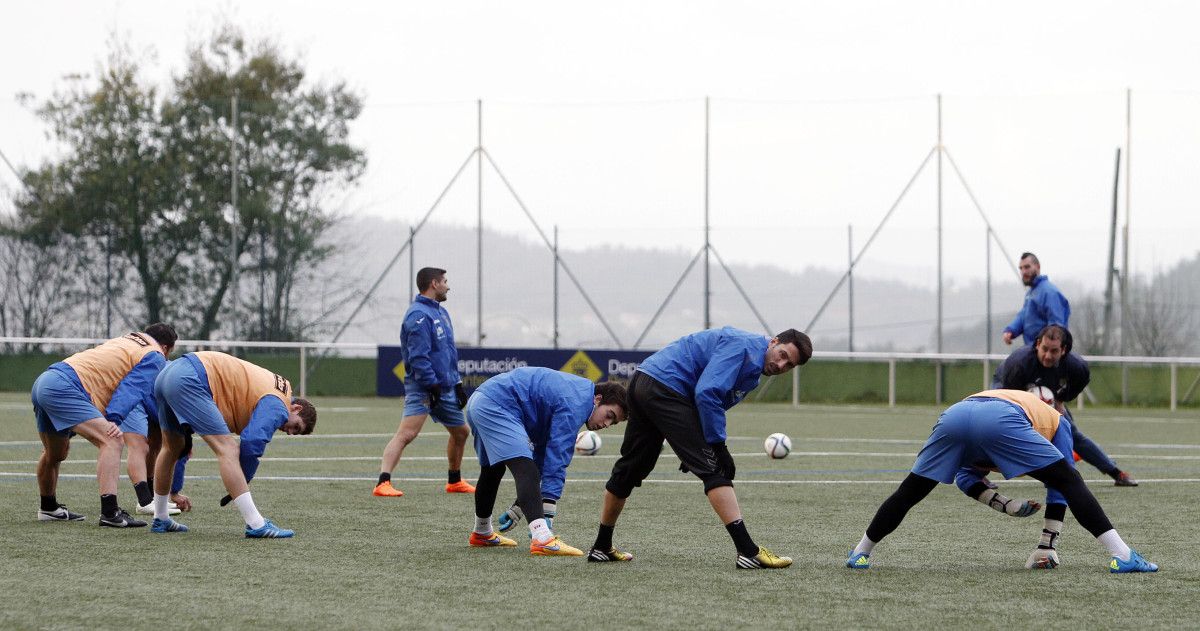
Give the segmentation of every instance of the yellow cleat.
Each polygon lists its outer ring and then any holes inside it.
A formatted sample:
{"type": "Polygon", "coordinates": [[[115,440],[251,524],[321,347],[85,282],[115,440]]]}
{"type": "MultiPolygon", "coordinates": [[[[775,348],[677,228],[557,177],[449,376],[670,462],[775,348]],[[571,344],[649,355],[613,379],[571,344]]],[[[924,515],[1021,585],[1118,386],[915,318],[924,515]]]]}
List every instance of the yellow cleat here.
{"type": "Polygon", "coordinates": [[[404,495],[403,492],[393,487],[391,481],[385,481],[376,486],[372,494],[379,497],[400,497],[404,495]]]}
{"type": "Polygon", "coordinates": [[[448,483],[445,487],[445,493],[462,493],[471,494],[475,493],[475,487],[466,481],[461,480],[454,483],[448,483]]]}
{"type": "Polygon", "coordinates": [[[494,532],[489,535],[482,535],[473,531],[469,538],[469,545],[472,547],[516,547],[517,543],[512,539],[505,537],[494,532]]]}
{"type": "Polygon", "coordinates": [[[542,542],[532,541],[530,545],[530,551],[532,555],[539,556],[584,556],[584,552],[563,542],[559,537],[554,536],[550,539],[542,542]]]}
{"type": "Polygon", "coordinates": [[[781,557],[776,555],[764,547],[760,546],[758,552],[755,556],[746,556],[738,553],[735,567],[739,569],[776,569],[785,568],[791,565],[793,561],[790,557],[781,557]]]}

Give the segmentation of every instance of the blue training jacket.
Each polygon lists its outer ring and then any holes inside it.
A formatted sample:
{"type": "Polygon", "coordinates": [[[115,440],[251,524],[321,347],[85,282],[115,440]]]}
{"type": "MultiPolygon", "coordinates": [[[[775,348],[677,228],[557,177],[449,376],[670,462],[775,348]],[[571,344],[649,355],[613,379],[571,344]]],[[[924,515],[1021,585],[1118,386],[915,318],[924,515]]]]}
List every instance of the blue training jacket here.
{"type": "Polygon", "coordinates": [[[1011,332],[1014,336],[1023,335],[1026,345],[1033,345],[1037,335],[1046,325],[1055,324],[1067,327],[1070,314],[1069,302],[1057,287],[1049,281],[1047,275],[1038,275],[1033,281],[1032,285],[1026,294],[1023,306],[1010,324],[1005,327],[1004,331],[1011,332]]]}
{"type": "Polygon", "coordinates": [[[426,391],[437,385],[444,393],[461,381],[457,366],[458,360],[450,317],[447,311],[435,300],[418,295],[406,312],[401,329],[402,356],[405,363],[405,388],[414,385],[426,391]]]}
{"type": "Polygon", "coordinates": [[[523,367],[488,379],[476,391],[501,408],[518,411],[526,434],[533,445],[534,459],[542,474],[542,498],[557,500],[561,497],[567,467],[573,456],[576,437],[581,427],[586,423],[594,408],[595,385],[588,379],[548,368],[536,367],[523,367]]]}
{"type": "Polygon", "coordinates": [[[720,443],[726,440],[726,411],[738,403],[757,386],[763,369],[769,338],[730,327],[700,331],[676,340],[641,363],[638,370],[652,377],[672,390],[695,402],[706,442],[710,444],[720,443]]]}

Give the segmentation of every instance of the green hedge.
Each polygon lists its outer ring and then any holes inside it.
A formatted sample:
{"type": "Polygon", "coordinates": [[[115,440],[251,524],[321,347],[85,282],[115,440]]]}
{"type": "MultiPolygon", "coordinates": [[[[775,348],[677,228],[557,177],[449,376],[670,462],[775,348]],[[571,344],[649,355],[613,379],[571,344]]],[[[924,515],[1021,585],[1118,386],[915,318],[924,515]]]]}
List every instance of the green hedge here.
{"type": "MultiPolygon", "coordinates": [[[[800,368],[800,401],[805,402],[838,403],[887,403],[888,366],[886,362],[818,360],[800,368]]],[[[310,396],[374,396],[376,383],[375,358],[327,357],[316,364],[308,380],[307,391],[310,396]]],[[[936,363],[928,361],[896,362],[896,401],[900,404],[935,404],[936,363]]],[[[38,375],[62,356],[42,354],[0,354],[0,391],[28,391],[38,375]]],[[[1165,407],[1169,404],[1170,384],[1168,366],[1137,366],[1129,368],[1131,406],[1165,407]]],[[[982,364],[974,362],[944,363],[944,402],[955,401],[984,388],[982,364]]],[[[1090,388],[1100,405],[1113,406],[1121,404],[1122,369],[1119,365],[1093,365],[1090,388]]],[[[291,379],[298,389],[299,354],[257,354],[244,355],[246,359],[291,379]]],[[[765,392],[752,394],[748,400],[776,402],[791,401],[791,374],[770,381],[765,392]]],[[[1200,367],[1179,367],[1178,372],[1178,396],[1182,399],[1188,388],[1200,375],[1200,367]]],[[[1200,408],[1199,388],[1189,402],[1179,402],[1180,407],[1200,408]]],[[[307,362],[312,369],[315,359],[310,355],[307,362]]]]}

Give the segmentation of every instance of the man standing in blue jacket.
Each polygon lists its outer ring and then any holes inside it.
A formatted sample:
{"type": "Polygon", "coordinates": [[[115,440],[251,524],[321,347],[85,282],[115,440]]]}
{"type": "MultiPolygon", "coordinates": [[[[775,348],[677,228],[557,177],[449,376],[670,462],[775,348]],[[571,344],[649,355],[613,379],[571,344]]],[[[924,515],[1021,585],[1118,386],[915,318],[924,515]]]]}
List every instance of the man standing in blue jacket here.
{"type": "Polygon", "coordinates": [[[743,569],[782,568],[791,564],[791,558],[778,556],[753,541],[743,521],[732,483],[736,467],[726,444],[726,412],[757,386],[761,375],[777,376],[807,362],[812,354],[812,343],[806,334],[791,328],[772,338],[727,327],[702,331],[677,340],[640,363],[629,385],[630,418],[618,460],[606,485],[598,536],[588,555],[588,562],[628,561],[631,556],[612,547],[613,529],[628,497],[655,468],[664,438],[682,462],[680,469],[700,477],[710,504],[725,525],[737,549],[735,567],[743,569]]]}
{"type": "Polygon", "coordinates": [[[396,433],[387,445],[383,454],[379,477],[372,495],[384,497],[401,497],[404,493],[391,484],[391,473],[397,465],[406,446],[417,437],[428,415],[444,426],[450,435],[447,448],[448,474],[447,493],[473,493],[476,488],[461,479],[461,463],[469,432],[462,410],[467,400],[457,367],[458,359],[450,316],[440,304],[447,300],[449,287],[445,269],[427,267],[419,270],[416,277],[419,294],[406,312],[401,329],[402,356],[405,368],[405,399],[403,417],[396,433]]]}
{"type": "Polygon", "coordinates": [[[493,531],[492,512],[500,483],[506,469],[512,472],[517,487],[517,503],[510,513],[520,511],[507,525],[510,529],[521,516],[528,519],[531,539],[530,552],[536,556],[583,556],[582,551],[563,542],[551,531],[551,520],[557,513],[557,504],[562,495],[566,471],[573,455],[577,434],[582,427],[594,431],[619,423],[629,415],[625,387],[613,381],[596,384],[585,378],[543,367],[523,367],[486,380],[470,397],[466,411],[481,469],[475,495],[476,523],[468,543],[474,547],[513,547],[516,542],[493,531]]]}
{"type": "Polygon", "coordinates": [[[1019,266],[1023,283],[1028,287],[1023,306],[1011,323],[1003,329],[1002,339],[1005,344],[1011,344],[1014,336],[1022,335],[1026,345],[1033,345],[1036,337],[1041,330],[1048,325],[1055,324],[1065,327],[1069,326],[1070,309],[1069,302],[1057,287],[1049,281],[1047,276],[1040,274],[1040,262],[1034,253],[1026,252],[1021,255],[1019,266]]]}

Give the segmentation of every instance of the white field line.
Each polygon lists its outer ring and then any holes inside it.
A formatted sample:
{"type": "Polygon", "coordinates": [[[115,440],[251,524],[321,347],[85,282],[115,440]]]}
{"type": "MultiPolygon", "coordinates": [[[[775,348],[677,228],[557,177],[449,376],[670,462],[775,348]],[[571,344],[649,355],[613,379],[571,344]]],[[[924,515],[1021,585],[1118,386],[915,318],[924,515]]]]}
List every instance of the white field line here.
{"type": "MultiPolygon", "coordinates": [[[[914,459],[917,453],[909,452],[799,452],[793,451],[790,456],[817,457],[866,457],[914,459]]],[[[379,456],[323,456],[319,457],[262,457],[260,462],[342,462],[379,461],[379,456]]],[[[1152,455],[1130,454],[1110,454],[1114,459],[1133,460],[1188,461],[1200,461],[1200,455],[1152,455]]],[[[590,456],[577,456],[575,462],[584,461],[616,460],[619,456],[615,454],[597,455],[590,456]]],[[[402,458],[402,461],[444,461],[446,456],[413,456],[402,458]]],[[[67,459],[59,465],[96,465],[96,459],[67,459]]],[[[36,465],[38,460],[0,460],[0,465],[36,465]]],[[[766,454],[759,452],[731,454],[739,458],[765,458],[766,454]]],[[[218,461],[214,458],[191,458],[188,463],[214,463],[218,461]]],[[[664,457],[677,459],[672,452],[663,452],[664,457]]]]}
{"type": "MultiPolygon", "coordinates": [[[[739,480],[736,484],[782,485],[897,485],[899,480],[890,479],[886,480],[739,480]]],[[[376,481],[376,476],[256,476],[254,481],[318,481],[331,482],[354,481],[376,481]]],[[[1155,479],[1139,478],[1139,483],[1162,483],[1183,484],[1200,483],[1200,478],[1169,478],[1155,479]]],[[[665,484],[697,484],[696,480],[690,476],[686,478],[672,479],[662,479],[648,478],[642,483],[665,484]]],[[[444,478],[418,478],[406,477],[402,478],[392,477],[393,481],[408,483],[422,482],[427,483],[445,484],[444,478]]],[[[608,480],[597,478],[577,479],[567,478],[567,484],[585,484],[606,483],[608,480]]],[[[60,474],[59,479],[96,479],[92,474],[60,474]]],[[[1004,480],[1005,485],[1016,484],[1042,484],[1031,479],[1004,480]]],[[[0,477],[33,477],[31,473],[0,472],[0,477]]],[[[1097,485],[1111,484],[1111,478],[1086,480],[1085,483],[1097,485]]],[[[219,480],[219,476],[189,476],[189,480],[219,480]]]]}

